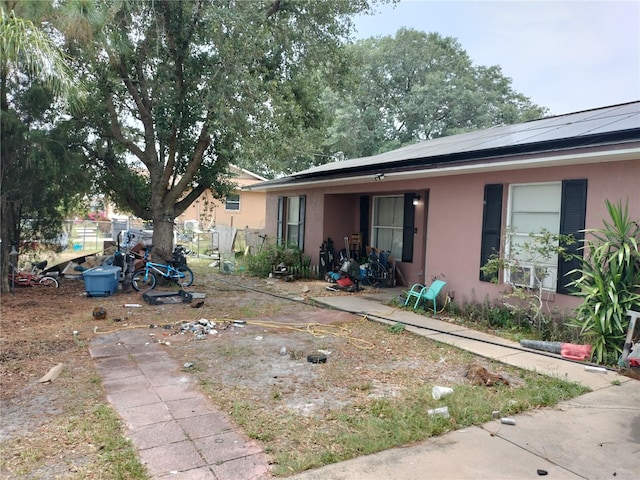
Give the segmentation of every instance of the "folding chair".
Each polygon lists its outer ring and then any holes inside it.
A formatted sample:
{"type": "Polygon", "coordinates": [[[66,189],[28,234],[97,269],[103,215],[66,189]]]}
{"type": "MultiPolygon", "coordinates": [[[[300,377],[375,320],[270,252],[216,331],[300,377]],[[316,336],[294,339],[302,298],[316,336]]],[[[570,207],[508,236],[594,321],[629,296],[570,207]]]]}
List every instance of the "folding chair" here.
{"type": "Polygon", "coordinates": [[[414,284],[408,292],[405,302],[405,306],[409,304],[410,299],[415,298],[413,309],[416,309],[421,300],[432,301],[433,305],[434,314],[437,313],[436,301],[437,297],[442,289],[447,283],[441,280],[440,280],[436,280],[428,287],[421,284],[414,284]]]}

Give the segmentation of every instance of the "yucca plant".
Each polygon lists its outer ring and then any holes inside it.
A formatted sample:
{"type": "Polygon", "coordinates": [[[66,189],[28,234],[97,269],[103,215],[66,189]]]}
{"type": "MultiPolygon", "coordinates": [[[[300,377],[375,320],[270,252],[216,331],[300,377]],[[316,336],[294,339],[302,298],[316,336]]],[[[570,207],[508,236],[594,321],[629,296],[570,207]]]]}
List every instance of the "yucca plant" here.
{"type": "Polygon", "coordinates": [[[575,295],[581,296],[583,301],[575,310],[576,317],[569,325],[580,328],[580,332],[593,346],[593,359],[599,363],[614,362],[622,351],[624,339],[628,326],[627,311],[640,309],[640,255],[638,247],[640,240],[640,225],[629,218],[628,203],[624,206],[619,202],[615,205],[607,200],[606,207],[610,218],[604,221],[604,227],[599,229],[585,230],[589,236],[583,248],[584,257],[580,257],[582,268],[575,270],[582,275],[573,284],[578,290],[575,295]]]}

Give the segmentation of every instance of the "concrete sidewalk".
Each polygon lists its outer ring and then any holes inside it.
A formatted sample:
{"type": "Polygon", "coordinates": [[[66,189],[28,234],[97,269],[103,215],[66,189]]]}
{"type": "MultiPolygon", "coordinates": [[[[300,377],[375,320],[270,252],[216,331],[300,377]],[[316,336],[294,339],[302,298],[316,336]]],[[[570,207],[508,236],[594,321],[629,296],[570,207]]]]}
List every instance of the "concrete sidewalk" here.
{"type": "Polygon", "coordinates": [[[528,412],[515,416],[516,426],[504,425],[497,420],[483,425],[453,432],[406,447],[393,449],[305,472],[288,478],[292,480],[419,480],[430,478],[442,480],[483,479],[533,479],[545,475],[554,479],[589,479],[598,480],[610,478],[636,480],[640,477],[640,382],[609,372],[605,374],[586,372],[583,365],[565,360],[558,356],[540,354],[521,348],[519,344],[406,311],[386,307],[381,303],[395,296],[390,291],[379,295],[322,297],[314,300],[330,307],[366,315],[371,319],[385,323],[406,322],[411,331],[505,363],[578,382],[590,387],[593,392],[560,404],[555,408],[528,412]]]}

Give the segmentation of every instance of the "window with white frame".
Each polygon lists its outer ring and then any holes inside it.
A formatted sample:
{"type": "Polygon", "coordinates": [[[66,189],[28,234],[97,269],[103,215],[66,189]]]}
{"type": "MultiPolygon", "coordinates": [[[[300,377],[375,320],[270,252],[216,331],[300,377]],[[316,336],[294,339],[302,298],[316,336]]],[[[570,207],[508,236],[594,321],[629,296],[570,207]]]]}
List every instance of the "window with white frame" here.
{"type": "Polygon", "coordinates": [[[295,246],[304,252],[304,237],[306,196],[300,195],[300,196],[282,197],[278,197],[277,227],[277,239],[278,245],[289,246],[295,246]]]}
{"type": "Polygon", "coordinates": [[[525,245],[532,241],[532,236],[538,235],[544,231],[554,234],[560,233],[560,227],[562,196],[562,182],[553,182],[551,183],[515,184],[510,186],[507,225],[509,235],[506,247],[508,255],[513,259],[517,260],[518,268],[505,271],[505,278],[507,282],[516,285],[536,288],[541,284],[543,289],[552,290],[556,289],[558,271],[558,259],[555,253],[548,258],[542,258],[528,251],[525,245]]]}
{"type": "Polygon", "coordinates": [[[286,245],[298,245],[299,228],[300,206],[300,197],[288,197],[286,210],[287,214],[286,231],[286,245]]]}
{"type": "Polygon", "coordinates": [[[396,196],[378,196],[373,198],[372,246],[385,251],[390,251],[393,258],[402,258],[403,244],[404,210],[404,195],[398,195],[396,196]]]}
{"type": "Polygon", "coordinates": [[[225,199],[225,210],[230,211],[239,211],[240,209],[240,196],[239,194],[231,193],[233,194],[228,194],[225,199]]]}

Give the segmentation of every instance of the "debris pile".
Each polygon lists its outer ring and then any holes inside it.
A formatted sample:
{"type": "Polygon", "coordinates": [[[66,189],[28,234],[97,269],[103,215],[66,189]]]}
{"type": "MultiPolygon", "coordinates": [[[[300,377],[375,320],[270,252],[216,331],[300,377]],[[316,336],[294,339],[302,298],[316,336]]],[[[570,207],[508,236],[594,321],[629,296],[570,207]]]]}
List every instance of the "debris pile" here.
{"type": "Polygon", "coordinates": [[[472,365],[466,373],[465,377],[473,383],[471,384],[477,385],[492,386],[500,384],[509,385],[509,381],[500,375],[489,372],[487,369],[479,365],[472,365]]]}
{"type": "Polygon", "coordinates": [[[218,330],[216,329],[217,323],[204,318],[202,318],[193,322],[186,322],[181,324],[180,329],[180,334],[192,332],[197,340],[205,339],[207,335],[214,335],[218,334],[218,330]]]}

